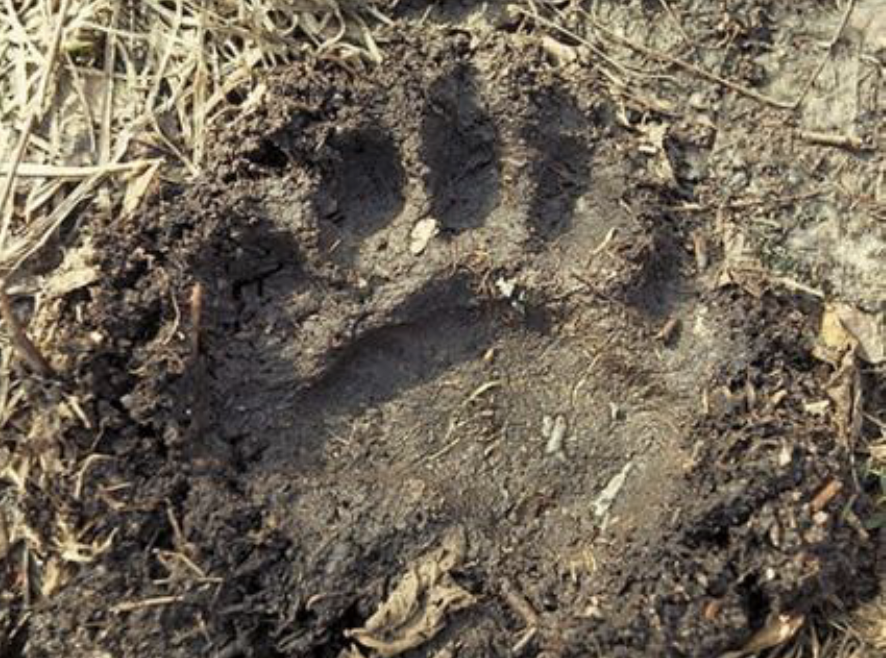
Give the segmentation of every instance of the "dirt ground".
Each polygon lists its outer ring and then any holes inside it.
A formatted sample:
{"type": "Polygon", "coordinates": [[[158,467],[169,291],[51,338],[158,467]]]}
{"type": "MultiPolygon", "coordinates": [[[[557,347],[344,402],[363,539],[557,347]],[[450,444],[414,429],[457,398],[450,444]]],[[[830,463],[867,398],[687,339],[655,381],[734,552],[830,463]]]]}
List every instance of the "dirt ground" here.
{"type": "MultiPolygon", "coordinates": [[[[193,186],[162,188],[150,209],[129,221],[98,217],[89,230],[101,278],[58,303],[54,363],[65,379],[58,384],[33,381],[28,394],[49,404],[75,395],[89,423],[62,417],[53,426],[75,450],[95,455],[80,472],[76,497],[60,486],[30,491],[32,531],[49,541],[55,530],[39,522],[47,500],[60,496],[82,543],[105,546],[53,596],[28,606],[28,595],[6,599],[7,656],[427,657],[516,656],[716,656],[742,648],[767,650],[766,634],[875,596],[879,533],[864,529],[877,493],[857,467],[856,442],[877,428],[860,419],[853,438],[833,392],[843,361],[816,357],[825,297],[874,306],[880,299],[883,222],[858,228],[870,267],[852,277],[845,272],[856,256],[827,252],[829,223],[851,204],[844,196],[813,196],[825,180],[854,173],[857,190],[870,193],[882,168],[883,99],[873,95],[849,126],[870,149],[863,152],[797,138],[800,130],[845,131],[842,125],[808,126],[827,114],[811,100],[800,114],[765,101],[794,98],[824,56],[826,64],[809,97],[825,96],[871,21],[839,31],[844,50],[823,48],[842,19],[830,4],[741,1],[724,9],[717,3],[672,3],[693,43],[683,43],[664,2],[600,5],[598,16],[622,35],[663,51],[672,42],[738,90],[610,40],[613,65],[601,64],[593,41],[541,29],[556,11],[529,22],[500,5],[400,3],[380,41],[386,63],[371,71],[349,71],[323,60],[294,66],[272,79],[261,111],[217,131],[210,170],[193,186]],[[736,234],[757,249],[766,271],[737,265],[736,234]],[[617,74],[643,67],[642,84],[620,87],[617,74]],[[777,245],[794,244],[789,260],[777,245]]],[[[875,418],[883,410],[882,372],[866,365],[853,380],[875,418]]],[[[7,588],[21,587],[22,576],[7,566],[7,588]]]]}

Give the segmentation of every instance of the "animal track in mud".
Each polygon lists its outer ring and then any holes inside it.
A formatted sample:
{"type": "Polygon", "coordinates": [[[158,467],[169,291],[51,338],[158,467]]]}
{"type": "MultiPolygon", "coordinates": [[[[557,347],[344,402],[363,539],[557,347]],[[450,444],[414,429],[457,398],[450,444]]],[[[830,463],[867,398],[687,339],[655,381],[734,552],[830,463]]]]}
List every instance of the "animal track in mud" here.
{"type": "MultiPolygon", "coordinates": [[[[498,586],[512,579],[543,620],[534,643],[558,656],[556,630],[600,595],[632,604],[602,621],[587,619],[586,636],[616,647],[624,618],[637,655],[665,655],[646,641],[676,637],[689,655],[714,655],[745,632],[747,607],[779,609],[779,583],[733,584],[735,559],[746,573],[778,572],[788,553],[746,549],[745,536],[761,548],[765,534],[748,534],[717,509],[734,509],[736,500],[757,510],[779,472],[769,461],[753,472],[755,499],[716,468],[700,490],[685,475],[685,440],[699,417],[700,389],[721,372],[746,374],[744,333],[729,326],[737,312],[692,290],[675,220],[660,211],[661,194],[648,188],[631,138],[617,129],[587,84],[544,73],[536,64],[500,74],[481,60],[452,65],[448,52],[415,63],[395,61],[369,85],[338,77],[297,78],[280,106],[293,116],[281,127],[258,126],[259,144],[246,143],[211,181],[132,229],[127,255],[106,254],[113,285],[101,288],[114,316],[168,308],[169,279],[189,285],[197,278],[206,288],[202,359],[179,380],[168,372],[170,341],[155,332],[121,333],[113,363],[125,363],[117,380],[139,387],[124,403],[138,446],[174,475],[183,528],[200,550],[198,563],[214,575],[247,572],[227,588],[223,607],[214,594],[202,610],[222,644],[235,627],[237,647],[264,636],[283,655],[341,655],[348,643],[342,631],[363,623],[410,560],[438,541],[441,529],[462,525],[471,541],[470,565],[455,576],[480,599],[443,633],[458,634],[466,655],[505,655],[522,628],[498,586]],[[707,621],[701,574],[727,592],[719,618],[707,621]],[[441,230],[420,255],[409,248],[416,225],[432,218],[441,230]],[[683,329],[669,345],[653,337],[670,317],[682,317],[683,329]],[[607,527],[597,510],[609,506],[620,521],[607,527]],[[683,637],[686,623],[717,627],[683,637]],[[243,611],[258,624],[240,633],[243,611]],[[179,430],[198,416],[185,442],[179,430]],[[206,414],[188,401],[206,399],[206,414]]],[[[140,616],[127,628],[139,638],[146,628],[140,616]]],[[[431,643],[415,655],[436,655],[442,647],[431,643]]],[[[139,594],[155,596],[155,583],[146,581],[139,594]]],[[[170,310],[167,326],[180,326],[170,310]]]]}
{"type": "MultiPolygon", "coordinates": [[[[235,301],[236,332],[252,326],[218,362],[224,398],[238,401],[229,407],[243,410],[233,435],[242,436],[252,422],[269,415],[263,410],[292,408],[302,379],[310,384],[319,369],[330,368],[329,353],[354,353],[360,344],[381,345],[378,334],[400,326],[425,323],[437,313],[478,313],[480,278],[467,270],[513,272],[529,264],[526,254],[530,243],[543,244],[569,231],[579,198],[590,189],[595,123],[561,90],[550,90],[506,138],[519,143],[519,165],[506,172],[501,117],[492,117],[474,69],[460,64],[430,83],[420,116],[403,121],[412,132],[390,125],[397,109],[382,108],[378,115],[336,127],[324,144],[310,195],[295,187],[278,191],[278,202],[269,194],[254,215],[265,217],[237,235],[222,276],[210,275],[230,282],[235,301]],[[436,220],[440,234],[418,258],[407,247],[415,223],[428,218],[436,220]],[[302,248],[285,234],[292,229],[307,234],[314,230],[319,237],[319,258],[305,257],[302,248]],[[483,262],[469,268],[459,254],[474,254],[483,262]],[[232,373],[245,369],[249,376],[235,378],[232,373]],[[332,273],[322,264],[324,260],[336,264],[332,273]],[[284,336],[280,330],[285,326],[293,332],[284,336]],[[239,380],[238,390],[228,389],[239,380]]],[[[428,350],[453,353],[453,348],[422,336],[428,350]]],[[[286,425],[286,414],[272,413],[273,418],[286,425]]],[[[596,240],[606,232],[592,231],[596,240]]]]}
{"type": "Polygon", "coordinates": [[[76,614],[57,630],[51,607],[31,628],[70,644],[66,628],[91,628],[108,614],[106,591],[127,602],[187,592],[187,601],[112,617],[100,634],[131,637],[133,647],[152,634],[162,646],[177,628],[195,630],[192,638],[155,655],[347,655],[346,630],[363,625],[410,564],[453,526],[465,528],[471,555],[451,577],[477,597],[477,605],[451,616],[440,636],[410,653],[442,656],[456,641],[459,655],[506,655],[528,636],[532,655],[582,655],[599,641],[603,655],[721,655],[769,611],[791,610],[799,582],[833,584],[795,571],[830,540],[818,525],[795,526],[795,515],[831,477],[848,482],[834,457],[828,419],[807,419],[801,401],[827,397],[796,365],[804,333],[793,324],[779,348],[783,308],[725,293],[694,292],[683,239],[695,216],[669,216],[633,134],[621,129],[580,69],[560,78],[537,53],[509,59],[510,36],[478,49],[449,31],[434,45],[411,41],[367,82],[321,70],[313,78],[296,69],[249,129],[233,128],[237,145],[219,156],[218,170],[173,201],[164,197],[145,219],[105,227],[94,316],[104,342],[89,342],[88,378],[109,425],[101,441],[116,457],[102,462],[117,497],[131,501],[110,511],[121,532],[105,573],[75,583],[67,599],[76,614]],[[220,588],[168,578],[152,556],[157,549],[181,548],[220,588]],[[185,299],[196,278],[205,288],[201,359],[187,360],[185,299]],[[763,427],[741,392],[750,389],[759,403],[788,394],[763,427]],[[421,221],[436,220],[441,231],[416,255],[409,245],[421,221]],[[538,625],[514,611],[508,581],[538,614],[538,625]],[[784,470],[783,454],[807,455],[810,421],[818,429],[809,458],[784,470]],[[671,317],[683,320],[674,341],[653,338],[671,317]],[[731,386],[726,401],[701,395],[709,382],[731,386]],[[771,544],[772,527],[800,529],[781,547],[771,544]],[[746,313],[761,307],[777,315],[746,313]]]}
{"type": "MultiPolygon", "coordinates": [[[[649,316],[685,302],[661,276],[679,283],[679,253],[666,222],[645,222],[647,201],[625,186],[625,157],[600,138],[606,127],[599,114],[553,82],[523,97],[517,86],[503,90],[472,66],[459,64],[426,81],[405,80],[403,93],[346,96],[333,108],[270,139],[283,156],[270,159],[231,222],[195,269],[216,301],[208,336],[207,369],[215,436],[220,437],[245,495],[269,509],[309,553],[317,548],[305,536],[343,543],[347,560],[322,555],[306,567],[322,588],[343,569],[363,570],[362,551],[384,556],[391,543],[407,542],[413,518],[460,524],[497,546],[520,546],[523,559],[567,551],[597,531],[600,520],[587,512],[588,504],[629,461],[650,473],[631,482],[637,501],[653,494],[664,504],[676,438],[661,419],[678,417],[722,353],[706,349],[691,331],[666,364],[677,374],[660,373],[648,364],[649,316]],[[420,254],[410,248],[415,226],[433,219],[440,230],[420,254]],[[569,429],[552,449],[540,438],[543,424],[561,416],[569,429]],[[436,495],[412,496],[404,487],[407,479],[436,495]],[[538,521],[548,508],[578,518],[538,521]],[[600,288],[589,293],[573,272],[600,288]],[[352,538],[358,518],[363,537],[352,538]],[[627,418],[616,423],[613,407],[627,418]]],[[[627,512],[656,526],[655,505],[627,512]]]]}

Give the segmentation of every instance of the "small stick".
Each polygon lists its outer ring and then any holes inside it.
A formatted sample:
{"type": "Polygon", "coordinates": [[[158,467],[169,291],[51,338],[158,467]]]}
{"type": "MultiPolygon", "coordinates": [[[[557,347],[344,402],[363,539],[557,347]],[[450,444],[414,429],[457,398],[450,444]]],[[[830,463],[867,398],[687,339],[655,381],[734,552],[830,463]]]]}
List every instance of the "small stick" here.
{"type": "Polygon", "coordinates": [[[674,341],[681,329],[681,319],[674,317],[667,321],[663,327],[655,334],[654,338],[666,345],[671,345],[674,341]]]}
{"type": "Polygon", "coordinates": [[[814,511],[818,512],[825,508],[828,504],[843,488],[843,484],[840,480],[833,479],[819,491],[811,501],[811,506],[814,511]]]}
{"type": "Polygon", "coordinates": [[[140,601],[131,601],[118,603],[110,608],[111,612],[116,614],[136,611],[142,609],[167,605],[171,605],[185,600],[183,596],[176,595],[170,596],[161,596],[144,599],[140,601]]]}
{"type": "MultiPolygon", "coordinates": [[[[822,195],[822,191],[814,191],[809,193],[764,199],[765,198],[747,199],[739,199],[719,206],[719,210],[738,210],[749,209],[768,206],[772,207],[789,205],[798,202],[811,200],[822,195]]],[[[674,206],[666,209],[673,212],[706,212],[715,209],[713,204],[686,204],[679,206],[674,206]]]]}
{"type": "Polygon", "coordinates": [[[582,10],[583,13],[594,27],[604,33],[612,40],[644,56],[679,67],[709,82],[714,83],[766,105],[783,110],[795,110],[796,102],[784,102],[765,95],[745,86],[727,79],[697,66],[680,58],[660,52],[634,42],[619,35],[600,24],[586,11],[582,10]]]}
{"type": "Polygon", "coordinates": [[[802,104],[807,96],[813,85],[820,75],[828,61],[833,54],[835,47],[841,38],[844,31],[848,23],[855,6],[857,0],[849,0],[839,25],[828,46],[827,51],[820,61],[816,69],[809,78],[794,103],[794,109],[798,109],[802,104]]]}
{"type": "Polygon", "coordinates": [[[685,43],[689,46],[694,53],[696,49],[695,44],[694,44],[685,31],[679,18],[676,13],[667,1],[668,0],[659,0],[659,3],[669,15],[685,43]]]}
{"type": "Polygon", "coordinates": [[[190,299],[191,329],[191,347],[192,357],[195,359],[199,358],[201,346],[201,332],[202,322],[204,289],[202,284],[198,282],[193,286],[190,299]]]}
{"type": "Polygon", "coordinates": [[[52,377],[53,371],[49,364],[29,338],[15,315],[9,298],[2,284],[0,284],[0,316],[3,320],[9,333],[12,344],[22,358],[34,372],[44,377],[52,377]]]}
{"type": "Polygon", "coordinates": [[[862,150],[864,147],[864,141],[858,137],[836,133],[829,133],[814,131],[799,131],[798,135],[803,139],[817,145],[828,146],[853,150],[862,150]]]}
{"type": "Polygon", "coordinates": [[[190,315],[191,319],[190,338],[190,361],[192,389],[191,396],[191,422],[187,432],[191,438],[199,437],[207,425],[209,410],[209,402],[206,389],[206,364],[202,358],[201,349],[203,305],[204,301],[204,286],[198,282],[192,288],[190,298],[190,315]]]}
{"type": "Polygon", "coordinates": [[[708,249],[708,245],[704,235],[699,231],[695,231],[692,236],[694,253],[698,272],[703,272],[707,269],[709,262],[708,249]]]}
{"type": "Polygon", "coordinates": [[[520,617],[524,622],[526,628],[530,628],[537,627],[539,623],[539,618],[537,613],[530,603],[508,578],[502,582],[502,593],[506,601],[510,606],[520,617]]]}
{"type": "Polygon", "coordinates": [[[512,652],[515,656],[521,654],[522,652],[534,638],[538,632],[538,628],[534,626],[528,628],[522,633],[521,638],[517,641],[512,648],[512,652]]]}
{"type": "Polygon", "coordinates": [[[627,75],[632,72],[629,68],[606,55],[602,50],[590,41],[550,20],[538,15],[537,12],[532,13],[519,7],[515,7],[511,10],[533,20],[537,23],[568,37],[573,39],[586,47],[595,55],[611,67],[627,75]]]}

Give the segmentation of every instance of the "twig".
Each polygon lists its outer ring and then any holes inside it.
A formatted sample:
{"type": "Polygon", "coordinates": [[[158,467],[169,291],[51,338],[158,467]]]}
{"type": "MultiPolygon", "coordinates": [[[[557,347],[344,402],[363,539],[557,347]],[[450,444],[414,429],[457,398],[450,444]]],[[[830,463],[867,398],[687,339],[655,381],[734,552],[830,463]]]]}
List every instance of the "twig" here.
{"type": "Polygon", "coordinates": [[[793,109],[798,109],[803,102],[833,53],[835,47],[839,41],[848,23],[855,6],[857,0],[849,0],[839,25],[829,45],[825,54],[820,61],[816,69],[806,82],[804,86],[793,105],[793,109]]]}
{"type": "Polygon", "coordinates": [[[539,619],[538,614],[529,602],[517,588],[513,584],[509,579],[504,579],[502,583],[502,593],[507,603],[521,618],[527,628],[537,627],[539,623],[539,619]]]}
{"type": "Polygon", "coordinates": [[[834,133],[828,133],[813,131],[800,131],[797,133],[800,138],[815,144],[859,151],[865,148],[864,141],[858,137],[834,133]]]}
{"type": "Polygon", "coordinates": [[[190,300],[191,328],[191,355],[194,360],[198,359],[200,355],[201,345],[201,339],[204,289],[201,283],[196,283],[192,289],[190,300]]]}
{"type": "Polygon", "coordinates": [[[10,300],[5,290],[5,283],[0,283],[0,315],[6,326],[13,345],[25,362],[38,374],[47,378],[53,375],[52,369],[37,348],[29,338],[16,317],[12,308],[10,300]]]}
{"type": "Polygon", "coordinates": [[[782,101],[767,96],[745,86],[722,77],[697,66],[680,58],[657,51],[631,41],[613,32],[593,19],[587,11],[581,10],[591,24],[598,30],[604,33],[612,40],[647,57],[676,66],[710,82],[718,84],[740,94],[762,103],[778,109],[791,110],[795,109],[795,104],[782,101]]]}
{"type": "Polygon", "coordinates": [[[828,504],[843,488],[843,483],[839,480],[833,479],[819,491],[811,501],[811,506],[814,512],[820,511],[825,508],[828,504]]]}
{"type": "Polygon", "coordinates": [[[122,602],[111,607],[110,611],[114,613],[119,613],[130,612],[141,609],[169,605],[180,602],[185,600],[183,596],[161,596],[138,601],[122,602]]]}
{"type": "Polygon", "coordinates": [[[538,628],[534,626],[528,628],[521,634],[521,638],[515,643],[511,650],[514,655],[520,655],[522,652],[535,637],[538,632],[538,628]]]}
{"type": "Polygon", "coordinates": [[[669,15],[685,43],[695,52],[696,46],[685,31],[679,18],[667,0],[659,0],[659,3],[669,15]]]}

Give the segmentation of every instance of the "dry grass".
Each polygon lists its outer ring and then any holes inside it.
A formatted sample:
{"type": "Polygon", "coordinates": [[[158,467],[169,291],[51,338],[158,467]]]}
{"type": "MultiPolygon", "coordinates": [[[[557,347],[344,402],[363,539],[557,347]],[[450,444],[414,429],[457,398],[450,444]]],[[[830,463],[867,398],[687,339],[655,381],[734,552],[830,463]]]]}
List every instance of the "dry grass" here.
{"type": "Polygon", "coordinates": [[[132,213],[158,178],[183,179],[197,175],[205,163],[207,134],[216,123],[233,120],[259,103],[264,92],[263,72],[295,57],[333,58],[348,66],[381,60],[366,20],[381,17],[366,3],[337,0],[147,0],[122,2],[118,0],[4,0],[0,5],[0,172],[1,181],[0,269],[7,277],[85,202],[98,203],[104,212],[132,213]]]}

